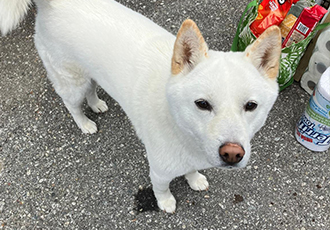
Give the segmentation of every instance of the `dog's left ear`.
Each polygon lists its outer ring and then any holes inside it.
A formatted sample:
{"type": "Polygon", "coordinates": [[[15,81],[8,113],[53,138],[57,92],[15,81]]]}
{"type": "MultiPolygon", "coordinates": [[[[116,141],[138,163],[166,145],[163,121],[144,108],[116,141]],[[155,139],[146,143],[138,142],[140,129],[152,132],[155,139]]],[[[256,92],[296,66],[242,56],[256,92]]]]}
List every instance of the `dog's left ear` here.
{"type": "Polygon", "coordinates": [[[280,62],[281,48],[281,36],[280,29],[276,26],[270,27],[261,34],[256,41],[246,48],[245,56],[259,71],[262,75],[272,79],[276,80],[278,75],[280,62]]]}
{"type": "Polygon", "coordinates": [[[208,48],[206,43],[200,31],[194,21],[187,19],[182,23],[181,27],[178,32],[176,40],[174,45],[174,49],[172,58],[171,69],[172,75],[176,75],[180,73],[186,74],[192,70],[197,64],[207,57],[208,48]]]}

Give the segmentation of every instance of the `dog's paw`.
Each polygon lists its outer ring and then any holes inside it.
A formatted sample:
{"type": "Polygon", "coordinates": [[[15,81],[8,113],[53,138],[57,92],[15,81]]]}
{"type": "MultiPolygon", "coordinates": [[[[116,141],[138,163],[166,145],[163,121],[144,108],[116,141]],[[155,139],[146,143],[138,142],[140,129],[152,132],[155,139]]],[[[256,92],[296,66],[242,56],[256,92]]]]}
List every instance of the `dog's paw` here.
{"type": "Polygon", "coordinates": [[[186,178],[190,187],[195,191],[208,190],[209,186],[209,184],[205,176],[197,172],[194,173],[186,175],[186,178]]]}
{"type": "Polygon", "coordinates": [[[173,195],[172,194],[169,198],[161,200],[158,200],[158,207],[165,212],[170,213],[174,213],[176,208],[176,201],[173,195]]]}
{"type": "Polygon", "coordinates": [[[107,111],[108,109],[108,107],[105,101],[101,100],[97,100],[99,101],[95,104],[94,105],[90,105],[90,108],[96,113],[102,113],[107,111]]]}
{"type": "Polygon", "coordinates": [[[81,129],[83,133],[92,134],[97,132],[97,128],[96,123],[89,119],[87,119],[80,125],[80,129],[81,129]]]}

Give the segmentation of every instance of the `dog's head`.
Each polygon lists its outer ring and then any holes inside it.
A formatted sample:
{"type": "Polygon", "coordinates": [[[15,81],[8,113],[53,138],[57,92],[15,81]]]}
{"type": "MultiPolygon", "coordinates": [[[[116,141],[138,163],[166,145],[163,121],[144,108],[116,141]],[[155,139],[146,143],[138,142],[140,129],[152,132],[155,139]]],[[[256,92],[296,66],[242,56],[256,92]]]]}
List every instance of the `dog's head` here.
{"type": "Polygon", "coordinates": [[[195,23],[191,20],[186,20],[182,25],[178,33],[174,47],[171,70],[173,75],[170,79],[167,86],[167,97],[172,115],[181,131],[196,144],[197,151],[206,154],[210,164],[217,167],[232,168],[240,168],[246,166],[251,153],[250,141],[254,135],[263,125],[278,95],[278,88],[277,79],[281,49],[281,37],[278,27],[270,27],[252,44],[243,52],[220,52],[208,50],[207,44],[195,23]]]}

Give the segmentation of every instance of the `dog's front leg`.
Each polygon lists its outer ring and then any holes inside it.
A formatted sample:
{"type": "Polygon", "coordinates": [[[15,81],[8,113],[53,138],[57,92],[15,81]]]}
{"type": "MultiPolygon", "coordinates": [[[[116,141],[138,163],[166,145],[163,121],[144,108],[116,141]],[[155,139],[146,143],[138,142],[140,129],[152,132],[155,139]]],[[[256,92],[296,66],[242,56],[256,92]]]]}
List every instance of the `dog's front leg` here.
{"type": "Polygon", "coordinates": [[[201,174],[197,171],[193,171],[195,172],[185,174],[185,178],[187,179],[189,185],[193,190],[198,191],[204,190],[208,190],[209,184],[205,176],[201,174]]]}
{"type": "Polygon", "coordinates": [[[153,188],[154,193],[157,200],[158,207],[162,210],[168,213],[174,213],[176,208],[176,201],[174,197],[170,191],[169,186],[170,183],[173,178],[170,179],[163,177],[158,176],[156,173],[151,170],[150,171],[150,176],[153,188]]]}

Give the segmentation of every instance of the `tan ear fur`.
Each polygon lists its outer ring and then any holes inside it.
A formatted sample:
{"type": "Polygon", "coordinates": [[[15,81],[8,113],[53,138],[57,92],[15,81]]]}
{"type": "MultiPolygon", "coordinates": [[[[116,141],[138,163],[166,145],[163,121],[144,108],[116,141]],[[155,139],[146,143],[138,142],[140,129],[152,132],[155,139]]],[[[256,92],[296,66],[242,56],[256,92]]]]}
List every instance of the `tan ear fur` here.
{"type": "Polygon", "coordinates": [[[248,46],[245,52],[245,57],[249,59],[252,63],[259,71],[262,75],[271,79],[276,79],[278,75],[280,62],[281,48],[281,35],[280,30],[277,26],[273,26],[268,28],[265,32],[260,35],[255,42],[248,46]]]}
{"type": "Polygon", "coordinates": [[[203,58],[207,57],[208,48],[202,35],[200,31],[194,21],[187,19],[182,24],[178,32],[174,47],[171,66],[171,71],[174,76],[180,73],[186,74],[196,66],[203,58]]]}

